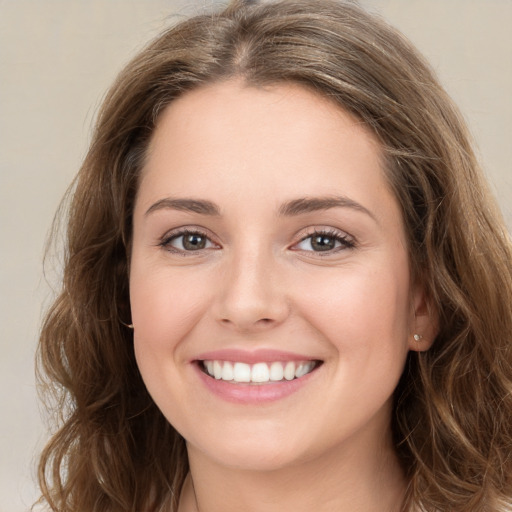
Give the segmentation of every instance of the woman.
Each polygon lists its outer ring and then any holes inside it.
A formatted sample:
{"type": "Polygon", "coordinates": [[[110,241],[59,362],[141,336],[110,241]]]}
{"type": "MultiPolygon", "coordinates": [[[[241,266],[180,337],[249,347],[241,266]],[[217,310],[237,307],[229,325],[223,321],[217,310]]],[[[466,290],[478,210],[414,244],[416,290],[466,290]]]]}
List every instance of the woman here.
{"type": "Polygon", "coordinates": [[[63,422],[41,456],[40,479],[44,498],[56,511],[272,511],[276,510],[505,511],[511,500],[512,265],[510,239],[480,173],[461,117],[423,60],[397,32],[351,3],[296,1],[257,3],[236,2],[220,13],[192,18],[165,32],[126,67],[106,98],[89,152],[78,177],[70,208],[64,289],[48,314],[41,337],[40,367],[65,407],[63,422]]]}

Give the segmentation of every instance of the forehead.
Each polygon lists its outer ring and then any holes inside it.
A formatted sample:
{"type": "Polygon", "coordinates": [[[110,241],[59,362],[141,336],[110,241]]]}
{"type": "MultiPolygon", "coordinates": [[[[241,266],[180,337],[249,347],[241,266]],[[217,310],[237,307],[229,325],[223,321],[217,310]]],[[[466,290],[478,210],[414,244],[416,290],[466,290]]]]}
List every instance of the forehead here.
{"type": "Polygon", "coordinates": [[[293,83],[280,83],[267,86],[254,86],[237,79],[206,85],[185,93],[166,107],[160,117],[149,148],[150,154],[162,137],[199,134],[203,137],[208,134],[233,133],[250,137],[266,137],[275,141],[275,134],[279,135],[277,141],[283,145],[286,141],[285,134],[294,135],[307,135],[311,138],[316,133],[325,140],[325,129],[342,128],[341,132],[359,134],[373,145],[375,151],[379,153],[380,149],[377,139],[361,120],[350,114],[339,105],[309,88],[293,83]],[[245,132],[239,132],[243,126],[245,132]],[[175,132],[171,131],[174,124],[175,132]]]}
{"type": "Polygon", "coordinates": [[[382,153],[377,139],[362,122],[330,101],[306,88],[293,84],[281,84],[263,88],[246,85],[239,81],[230,81],[206,86],[187,93],[169,105],[162,114],[150,144],[142,177],[140,194],[145,202],[158,199],[155,195],[200,195],[216,201],[220,197],[236,194],[250,195],[250,199],[266,201],[272,196],[276,202],[314,194],[326,196],[335,193],[349,195],[358,202],[365,202],[379,210],[382,194],[390,195],[382,164],[382,153]]]}

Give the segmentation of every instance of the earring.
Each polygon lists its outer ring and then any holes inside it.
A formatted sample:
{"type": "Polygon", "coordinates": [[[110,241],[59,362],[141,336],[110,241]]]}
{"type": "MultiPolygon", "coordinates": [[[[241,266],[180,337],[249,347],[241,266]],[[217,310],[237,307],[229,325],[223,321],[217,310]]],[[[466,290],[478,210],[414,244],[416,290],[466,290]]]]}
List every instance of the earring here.
{"type": "Polygon", "coordinates": [[[134,325],[130,323],[131,324],[127,324],[120,320],[119,320],[121,324],[130,329],[134,329],[134,325]]]}
{"type": "Polygon", "coordinates": [[[416,342],[418,342],[424,337],[418,334],[414,334],[413,337],[416,342]]]}

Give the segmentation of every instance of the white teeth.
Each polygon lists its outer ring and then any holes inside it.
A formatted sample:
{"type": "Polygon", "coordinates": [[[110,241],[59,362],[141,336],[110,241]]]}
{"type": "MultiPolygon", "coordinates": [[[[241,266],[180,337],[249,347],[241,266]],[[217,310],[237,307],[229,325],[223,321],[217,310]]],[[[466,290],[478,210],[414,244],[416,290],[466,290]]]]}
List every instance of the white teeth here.
{"type": "Polygon", "coordinates": [[[287,380],[292,380],[295,376],[295,363],[291,362],[287,362],[285,367],[284,370],[284,378],[287,380]]]}
{"type": "Polygon", "coordinates": [[[283,379],[284,375],[284,371],[282,363],[278,362],[273,362],[270,367],[270,380],[273,381],[280,381],[283,379]]]}
{"type": "Polygon", "coordinates": [[[295,378],[299,378],[305,375],[311,371],[313,367],[312,365],[313,363],[312,362],[308,362],[308,363],[301,364],[296,368],[295,373],[295,378]]]}
{"type": "Polygon", "coordinates": [[[233,380],[237,382],[247,382],[247,383],[251,381],[251,368],[249,364],[239,362],[234,363],[233,380]]]}
{"type": "Polygon", "coordinates": [[[271,382],[290,381],[296,378],[300,378],[311,372],[316,366],[315,361],[308,361],[296,362],[292,361],[284,362],[277,361],[271,363],[261,362],[252,365],[240,362],[234,362],[215,360],[207,360],[203,362],[203,367],[207,374],[216,379],[236,383],[253,383],[258,384],[271,382]]]}
{"type": "Polygon", "coordinates": [[[268,382],[270,377],[270,372],[268,367],[266,363],[258,363],[253,365],[251,375],[251,381],[258,383],[268,382]]]}
{"type": "Polygon", "coordinates": [[[215,379],[219,380],[222,376],[222,373],[223,367],[219,361],[214,361],[213,372],[215,379]]]}
{"type": "Polygon", "coordinates": [[[232,363],[228,362],[224,362],[222,373],[222,380],[229,381],[233,380],[234,376],[234,371],[232,363]]]}

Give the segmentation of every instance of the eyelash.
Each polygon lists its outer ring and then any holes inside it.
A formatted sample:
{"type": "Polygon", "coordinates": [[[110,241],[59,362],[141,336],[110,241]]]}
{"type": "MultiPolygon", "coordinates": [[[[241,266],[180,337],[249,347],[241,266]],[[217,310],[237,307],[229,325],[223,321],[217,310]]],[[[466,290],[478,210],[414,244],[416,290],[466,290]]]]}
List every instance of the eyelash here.
{"type": "Polygon", "coordinates": [[[184,239],[188,236],[195,236],[203,238],[212,245],[216,245],[206,233],[200,230],[196,229],[184,229],[172,233],[165,236],[158,245],[170,252],[183,255],[187,255],[187,253],[200,252],[210,248],[204,248],[195,250],[189,250],[177,248],[172,246],[170,243],[180,238],[184,239]]]}
{"type": "Polygon", "coordinates": [[[315,237],[320,238],[321,237],[331,239],[336,243],[340,244],[336,247],[323,251],[318,251],[299,249],[295,249],[296,251],[311,252],[315,253],[315,255],[322,257],[328,256],[343,250],[355,248],[356,244],[354,239],[348,235],[340,232],[334,229],[313,229],[312,231],[303,236],[297,244],[294,244],[294,248],[308,239],[312,241],[315,237]]]}
{"type": "MultiPolygon", "coordinates": [[[[353,238],[346,234],[342,234],[336,230],[314,229],[301,238],[299,242],[296,243],[292,246],[292,250],[310,253],[314,253],[318,256],[322,257],[331,255],[345,249],[353,249],[356,245],[353,238]],[[321,237],[333,240],[335,245],[338,242],[339,246],[323,251],[317,251],[294,248],[309,239],[313,240],[314,237],[320,238],[321,237]]],[[[212,246],[216,245],[206,233],[200,230],[194,229],[185,229],[171,233],[163,238],[158,245],[171,253],[180,254],[184,256],[188,253],[201,252],[212,247],[207,247],[194,250],[189,250],[173,247],[170,242],[192,235],[203,238],[212,246]]]]}

